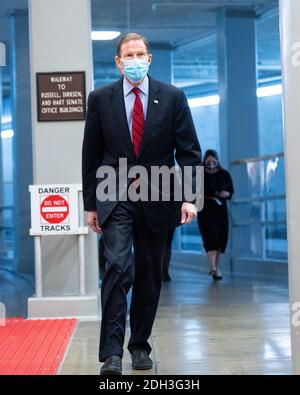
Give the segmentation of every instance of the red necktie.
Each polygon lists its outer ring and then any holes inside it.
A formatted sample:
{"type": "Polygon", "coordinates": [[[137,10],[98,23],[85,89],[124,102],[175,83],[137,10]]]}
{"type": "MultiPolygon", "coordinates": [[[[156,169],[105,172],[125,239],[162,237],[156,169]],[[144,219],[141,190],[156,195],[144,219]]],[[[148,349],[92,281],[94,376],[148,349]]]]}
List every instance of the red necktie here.
{"type": "Polygon", "coordinates": [[[139,88],[136,87],[132,89],[132,91],[136,96],[133,108],[132,119],[132,139],[134,152],[136,156],[137,156],[140,149],[143,135],[144,131],[144,119],[143,106],[141,100],[139,96],[140,92],[139,88]]]}

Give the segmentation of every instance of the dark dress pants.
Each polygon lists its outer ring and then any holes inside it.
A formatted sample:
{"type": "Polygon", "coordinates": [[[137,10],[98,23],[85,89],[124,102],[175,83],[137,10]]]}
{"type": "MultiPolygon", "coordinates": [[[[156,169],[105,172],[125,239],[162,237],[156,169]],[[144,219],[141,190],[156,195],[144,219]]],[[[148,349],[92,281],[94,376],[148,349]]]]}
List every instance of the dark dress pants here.
{"type": "Polygon", "coordinates": [[[143,349],[150,353],[152,348],[147,341],[151,333],[158,304],[161,286],[161,279],[162,261],[166,243],[167,231],[153,232],[148,226],[140,202],[127,201],[118,203],[109,217],[102,226],[104,247],[106,262],[106,270],[101,289],[102,314],[99,359],[102,363],[108,356],[115,355],[123,356],[123,347],[125,334],[127,307],[127,294],[132,286],[132,293],[130,309],[130,326],[131,334],[128,346],[128,350],[132,353],[134,349],[143,349]],[[134,248],[134,257],[132,253],[132,244],[134,248]]]}
{"type": "Polygon", "coordinates": [[[163,276],[165,276],[169,275],[169,268],[171,259],[172,249],[172,244],[174,236],[175,228],[173,228],[167,232],[167,236],[165,252],[163,260],[162,272],[163,276]]]}

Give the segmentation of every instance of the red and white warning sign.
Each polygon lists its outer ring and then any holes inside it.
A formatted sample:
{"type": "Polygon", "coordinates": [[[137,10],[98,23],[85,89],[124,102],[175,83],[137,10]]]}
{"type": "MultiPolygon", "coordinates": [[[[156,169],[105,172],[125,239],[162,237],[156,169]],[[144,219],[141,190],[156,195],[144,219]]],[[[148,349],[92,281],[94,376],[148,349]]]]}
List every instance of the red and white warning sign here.
{"type": "Polygon", "coordinates": [[[78,196],[81,186],[76,184],[72,184],[68,185],[31,185],[29,188],[31,195],[31,226],[30,235],[53,234],[75,234],[86,233],[85,228],[79,227],[79,217],[78,196]]]}
{"type": "Polygon", "coordinates": [[[47,223],[54,224],[60,223],[66,221],[69,215],[69,204],[67,200],[68,198],[61,195],[51,195],[44,198],[41,203],[40,208],[41,218],[43,218],[47,223]]]}

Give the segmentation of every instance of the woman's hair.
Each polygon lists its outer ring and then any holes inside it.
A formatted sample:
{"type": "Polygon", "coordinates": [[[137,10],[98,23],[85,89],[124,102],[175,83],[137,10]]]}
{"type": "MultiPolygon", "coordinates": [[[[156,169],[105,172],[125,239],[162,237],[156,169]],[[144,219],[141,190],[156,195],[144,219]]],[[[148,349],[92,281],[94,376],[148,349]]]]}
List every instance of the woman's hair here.
{"type": "Polygon", "coordinates": [[[212,149],[208,149],[205,153],[203,160],[203,164],[205,163],[206,159],[210,156],[214,157],[218,162],[219,163],[218,167],[221,168],[221,166],[218,154],[216,150],[212,149]]]}

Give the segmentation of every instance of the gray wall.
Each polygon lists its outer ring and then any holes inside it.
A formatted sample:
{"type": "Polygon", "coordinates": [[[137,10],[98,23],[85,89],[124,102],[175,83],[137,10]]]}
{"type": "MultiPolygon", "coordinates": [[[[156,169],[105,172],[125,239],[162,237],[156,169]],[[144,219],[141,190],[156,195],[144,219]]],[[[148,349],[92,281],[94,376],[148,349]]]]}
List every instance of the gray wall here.
{"type": "Polygon", "coordinates": [[[282,50],[283,80],[285,146],[285,167],[287,200],[288,245],[289,287],[290,293],[291,315],[291,328],[293,373],[299,375],[300,373],[300,268],[299,264],[300,258],[299,242],[300,238],[300,210],[299,206],[300,196],[300,169],[299,150],[300,144],[299,121],[300,83],[300,55],[299,51],[300,45],[300,2],[297,0],[280,0],[280,7],[281,38],[282,50]],[[298,50],[294,50],[296,42],[298,50]]]}

